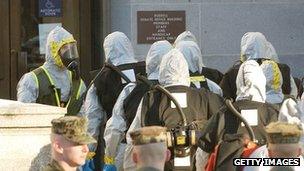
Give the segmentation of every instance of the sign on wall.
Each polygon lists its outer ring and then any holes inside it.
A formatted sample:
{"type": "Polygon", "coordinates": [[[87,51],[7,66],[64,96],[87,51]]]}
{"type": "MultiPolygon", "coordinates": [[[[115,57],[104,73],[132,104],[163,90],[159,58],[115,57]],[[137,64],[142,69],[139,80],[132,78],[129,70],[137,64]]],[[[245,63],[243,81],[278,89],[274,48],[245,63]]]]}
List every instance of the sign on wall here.
{"type": "Polygon", "coordinates": [[[39,0],[39,16],[42,17],[60,17],[61,15],[61,0],[39,0]]]}
{"type": "Polygon", "coordinates": [[[140,44],[148,44],[153,43],[156,41],[163,40],[167,40],[171,43],[173,43],[177,36],[184,31],[185,31],[185,11],[137,11],[137,43],[140,44]]]}

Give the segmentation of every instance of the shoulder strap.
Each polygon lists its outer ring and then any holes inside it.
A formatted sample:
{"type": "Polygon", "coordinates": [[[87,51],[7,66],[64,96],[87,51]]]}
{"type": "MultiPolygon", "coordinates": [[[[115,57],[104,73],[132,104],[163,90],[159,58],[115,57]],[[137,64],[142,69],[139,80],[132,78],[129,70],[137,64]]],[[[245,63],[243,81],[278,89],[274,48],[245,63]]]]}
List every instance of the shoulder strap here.
{"type": "Polygon", "coordinates": [[[159,108],[161,97],[159,96],[161,96],[160,92],[152,90],[153,91],[150,91],[144,96],[142,104],[141,119],[141,123],[142,127],[147,126],[156,125],[160,125],[162,124],[159,117],[159,108]]]}
{"type": "Polygon", "coordinates": [[[39,95],[37,101],[38,102],[44,98],[42,94],[43,92],[47,91],[49,91],[45,93],[51,95],[49,96],[54,96],[54,103],[56,104],[51,104],[51,102],[40,102],[43,104],[49,104],[57,106],[61,107],[60,106],[60,95],[57,90],[54,83],[47,70],[42,66],[38,68],[37,68],[31,72],[35,75],[36,82],[38,85],[39,91],[39,95]]]}
{"type": "Polygon", "coordinates": [[[150,88],[152,88],[154,86],[153,82],[152,82],[149,80],[144,76],[143,77],[140,73],[136,75],[137,82],[138,81],[139,81],[143,83],[149,87],[150,88]]]}
{"type": "Polygon", "coordinates": [[[80,109],[85,96],[84,94],[80,96],[80,92],[82,88],[84,85],[84,83],[82,79],[76,80],[73,79],[72,81],[71,92],[70,99],[66,107],[67,107],[67,115],[77,115],[80,109]]]}

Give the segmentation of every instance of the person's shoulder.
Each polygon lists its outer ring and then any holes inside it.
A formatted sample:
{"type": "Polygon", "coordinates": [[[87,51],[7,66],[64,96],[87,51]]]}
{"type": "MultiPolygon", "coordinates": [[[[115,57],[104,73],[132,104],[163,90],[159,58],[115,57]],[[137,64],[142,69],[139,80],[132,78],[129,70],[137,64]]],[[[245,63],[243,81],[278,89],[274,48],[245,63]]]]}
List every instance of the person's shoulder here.
{"type": "Polygon", "coordinates": [[[269,157],[268,154],[268,150],[266,145],[262,145],[264,146],[261,146],[254,150],[249,157],[252,158],[265,158],[269,157]]]}
{"type": "MultiPolygon", "coordinates": [[[[41,74],[42,72],[43,74],[44,69],[41,67],[37,67],[39,68],[36,68],[30,71],[29,73],[33,73],[37,75],[41,74]]],[[[45,70],[47,70],[46,67],[45,70]]]]}
{"type": "Polygon", "coordinates": [[[19,83],[19,84],[23,84],[22,85],[26,84],[26,85],[30,82],[37,82],[36,78],[38,77],[31,71],[26,73],[20,78],[19,83]]]}
{"type": "Polygon", "coordinates": [[[32,71],[26,73],[21,77],[24,78],[33,78],[35,73],[32,71]]]}
{"type": "Polygon", "coordinates": [[[114,82],[116,83],[117,80],[119,80],[118,74],[110,68],[105,66],[98,72],[98,73],[93,80],[94,83],[97,89],[98,89],[104,86],[118,86],[116,85],[118,84],[113,84],[114,82]]]}
{"type": "Polygon", "coordinates": [[[63,169],[59,166],[57,162],[53,161],[52,161],[41,170],[43,171],[64,171],[64,169],[63,169]]]}
{"type": "Polygon", "coordinates": [[[92,78],[94,78],[91,80],[96,80],[104,77],[108,75],[112,72],[112,69],[108,67],[106,66],[108,65],[102,65],[104,66],[100,69],[95,70],[90,73],[92,78]]]}
{"type": "Polygon", "coordinates": [[[281,105],[279,104],[273,104],[266,102],[262,105],[266,108],[267,108],[268,111],[272,111],[276,113],[279,113],[281,105]]]}

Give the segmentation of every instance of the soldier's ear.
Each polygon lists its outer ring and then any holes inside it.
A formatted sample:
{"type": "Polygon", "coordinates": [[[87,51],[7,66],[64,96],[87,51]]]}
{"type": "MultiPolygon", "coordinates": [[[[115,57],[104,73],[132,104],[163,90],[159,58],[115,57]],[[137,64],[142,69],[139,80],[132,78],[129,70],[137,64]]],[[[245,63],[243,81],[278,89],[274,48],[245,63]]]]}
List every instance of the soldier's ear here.
{"type": "Polygon", "coordinates": [[[138,157],[137,153],[132,152],[134,153],[132,153],[132,158],[135,163],[139,162],[138,161],[138,157]]]}
{"type": "Polygon", "coordinates": [[[168,148],[166,151],[166,161],[169,161],[171,157],[171,152],[168,148]]]}
{"type": "Polygon", "coordinates": [[[62,154],[64,150],[63,149],[62,145],[61,145],[60,141],[57,140],[59,139],[55,139],[52,144],[52,146],[53,150],[57,153],[62,154]]]}
{"type": "Polygon", "coordinates": [[[270,158],[274,155],[273,154],[272,150],[268,149],[268,155],[270,158]]]}
{"type": "Polygon", "coordinates": [[[298,157],[302,155],[302,150],[299,146],[298,151],[298,156],[297,154],[298,157]]]}

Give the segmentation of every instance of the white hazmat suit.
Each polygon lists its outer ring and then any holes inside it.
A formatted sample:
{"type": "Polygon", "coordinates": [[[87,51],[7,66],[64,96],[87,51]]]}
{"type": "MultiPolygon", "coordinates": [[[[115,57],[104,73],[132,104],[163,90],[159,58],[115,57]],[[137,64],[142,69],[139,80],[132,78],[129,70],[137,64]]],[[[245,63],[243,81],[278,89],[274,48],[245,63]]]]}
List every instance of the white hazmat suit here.
{"type": "MultiPolygon", "coordinates": [[[[193,73],[197,73],[195,72],[201,73],[204,66],[202,57],[201,52],[197,44],[193,41],[181,41],[176,44],[176,48],[181,51],[186,60],[188,64],[189,70],[193,73]]],[[[214,82],[203,76],[202,77],[207,80],[207,85],[210,91],[217,94],[221,96],[223,95],[221,88],[214,82]]],[[[201,88],[199,84],[199,82],[193,82],[194,84],[197,88],[201,88]]]]}
{"type": "Polygon", "coordinates": [[[274,61],[269,60],[265,61],[260,65],[266,78],[266,102],[273,104],[279,104],[279,105],[283,102],[284,98],[284,96],[282,92],[282,88],[283,80],[282,75],[278,66],[274,61]]]}
{"type": "MultiPolygon", "coordinates": [[[[50,77],[54,84],[55,88],[60,89],[61,101],[68,102],[71,95],[72,78],[69,70],[65,67],[63,65],[59,55],[59,51],[61,47],[68,43],[76,42],[72,35],[62,27],[56,26],[48,35],[46,45],[45,63],[42,66],[48,73],[50,77]]],[[[31,103],[35,103],[39,95],[39,89],[35,74],[33,72],[25,73],[18,83],[17,88],[17,100],[22,102],[31,103]]],[[[80,94],[79,92],[80,97],[86,90],[86,87],[83,81],[81,81],[80,94]]]]}
{"type": "MultiPolygon", "coordinates": [[[[258,32],[248,32],[243,35],[243,36],[241,40],[241,60],[243,61],[253,59],[255,60],[263,58],[266,59],[270,59],[276,62],[278,62],[278,58],[275,50],[271,43],[267,41],[265,37],[262,33],[258,32]]],[[[292,75],[290,73],[290,89],[291,87],[290,95],[292,95],[297,98],[298,91],[292,75]]]]}
{"type": "MultiPolygon", "coordinates": [[[[136,85],[135,83],[130,83],[126,85],[120,94],[114,106],[112,116],[107,122],[105,130],[104,137],[106,143],[105,156],[112,157],[110,158],[115,158],[115,165],[118,170],[123,170],[123,158],[126,144],[120,142],[124,139],[125,133],[127,131],[127,127],[125,119],[125,114],[123,106],[123,103],[126,98],[132,91],[136,85]]],[[[172,45],[167,41],[157,41],[151,45],[151,47],[147,54],[146,61],[146,68],[147,76],[149,80],[158,80],[159,72],[159,67],[162,57],[172,49],[172,45]]]]}
{"type": "Polygon", "coordinates": [[[265,103],[266,99],[266,89],[265,87],[266,83],[266,79],[262,70],[257,62],[253,60],[249,60],[247,61],[246,61],[241,65],[239,70],[238,73],[236,81],[237,89],[237,93],[236,101],[240,100],[245,99],[258,102],[265,103]]]}
{"type": "MultiPolygon", "coordinates": [[[[133,49],[130,41],[124,33],[116,31],[108,35],[105,39],[103,44],[105,55],[105,61],[115,66],[122,65],[120,64],[134,63],[138,61],[135,59],[133,49]]],[[[83,107],[81,115],[87,116],[88,120],[88,131],[92,136],[96,138],[99,136],[101,123],[107,120],[106,116],[107,116],[105,111],[101,105],[99,99],[97,95],[97,90],[94,84],[92,84],[88,91],[83,107]]],[[[93,150],[95,149],[90,149],[93,150]]]]}
{"type": "MultiPolygon", "coordinates": [[[[189,73],[188,71],[189,69],[187,63],[182,54],[179,50],[175,49],[173,49],[165,55],[162,60],[160,65],[159,78],[159,82],[162,86],[167,87],[171,86],[180,85],[189,87],[190,85],[189,73]]],[[[141,101],[138,108],[136,115],[127,133],[127,146],[125,151],[124,160],[124,170],[127,171],[135,170],[135,164],[132,159],[132,150],[133,148],[131,144],[131,139],[129,133],[130,132],[136,129],[141,127],[141,115],[142,101],[141,101]]]]}

